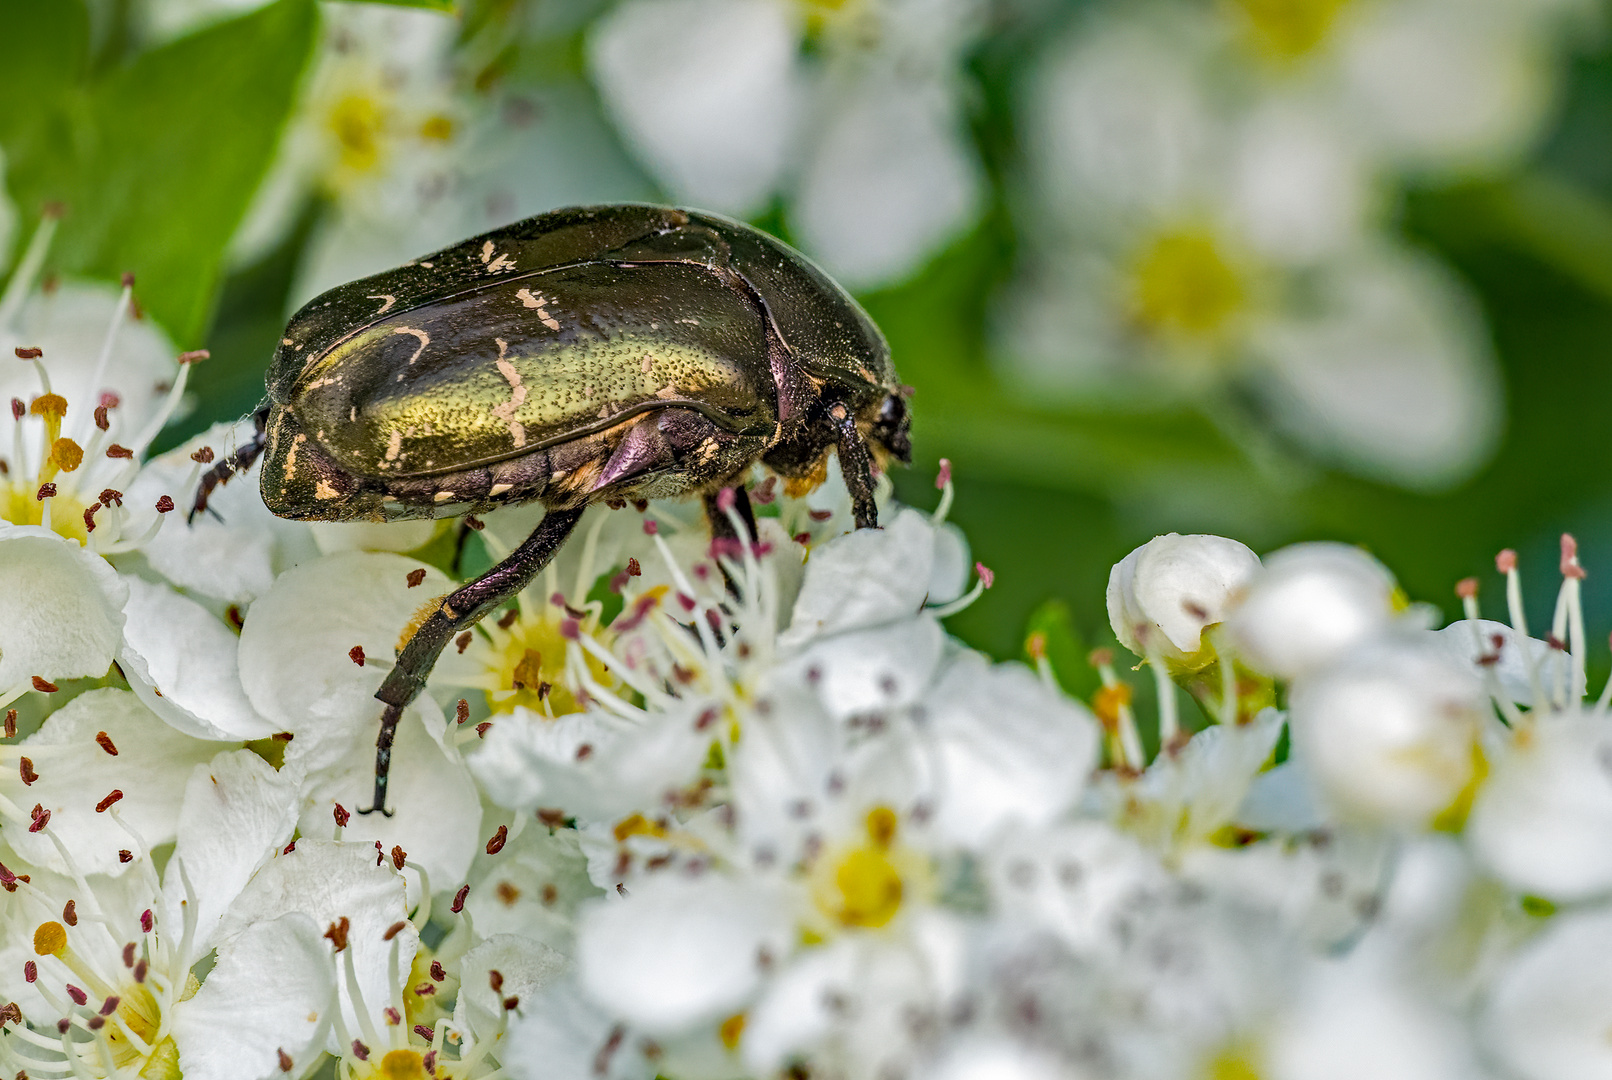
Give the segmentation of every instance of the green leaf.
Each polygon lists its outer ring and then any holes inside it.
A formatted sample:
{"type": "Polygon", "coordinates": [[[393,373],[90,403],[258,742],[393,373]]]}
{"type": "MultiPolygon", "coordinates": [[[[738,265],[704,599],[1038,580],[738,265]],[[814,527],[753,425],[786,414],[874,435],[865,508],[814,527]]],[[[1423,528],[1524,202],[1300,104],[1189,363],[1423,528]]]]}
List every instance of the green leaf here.
{"type": "MultiPolygon", "coordinates": [[[[43,205],[54,202],[67,208],[48,263],[53,270],[116,280],[125,271],[136,274],[138,300],[183,347],[199,343],[216,296],[224,252],[272,158],[316,38],[317,12],[312,0],[278,0],[260,10],[155,48],[98,77],[54,77],[14,95],[9,103],[34,110],[31,122],[0,127],[7,151],[9,186],[23,214],[36,217],[43,205]]],[[[15,55],[26,56],[37,47],[80,67],[85,38],[73,16],[30,16],[25,9],[56,7],[27,0],[6,0],[0,13],[0,29],[15,55]]]]}
{"type": "Polygon", "coordinates": [[[1060,686],[1073,697],[1087,701],[1102,681],[1089,659],[1089,647],[1074,622],[1072,613],[1067,603],[1055,599],[1045,601],[1031,614],[1026,630],[1025,659],[1035,663],[1035,651],[1041,651],[1060,686]]]}
{"type": "Polygon", "coordinates": [[[457,13],[461,6],[458,0],[346,0],[346,2],[369,2],[401,7],[425,9],[449,13],[457,13]]]}

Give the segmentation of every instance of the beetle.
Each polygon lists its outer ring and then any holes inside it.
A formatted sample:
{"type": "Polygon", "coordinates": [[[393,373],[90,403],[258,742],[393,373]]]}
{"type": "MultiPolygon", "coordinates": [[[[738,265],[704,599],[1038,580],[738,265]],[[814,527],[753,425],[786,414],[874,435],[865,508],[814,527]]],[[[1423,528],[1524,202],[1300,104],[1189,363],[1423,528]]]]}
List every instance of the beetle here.
{"type": "Polygon", "coordinates": [[[383,704],[371,812],[385,810],[391,748],[397,725],[449,641],[519,593],[552,559],[591,503],[700,496],[715,536],[736,536],[717,495],[732,487],[741,520],[755,530],[742,479],[758,461],[799,492],[823,480],[833,450],[850,491],[856,528],[877,527],[873,476],[893,459],[910,464],[909,414],[884,336],[855,300],[807,258],[764,232],[715,214],[653,205],[626,204],[563,209],[524,220],[317,296],[291,318],[267,372],[267,402],[255,413],[256,435],[202,478],[191,514],[205,509],[210,491],[261,456],[260,493],[274,515],[300,520],[375,521],[459,516],[536,500],[547,511],[533,533],[500,564],[440,600],[404,644],[376,696],[383,704]]]}

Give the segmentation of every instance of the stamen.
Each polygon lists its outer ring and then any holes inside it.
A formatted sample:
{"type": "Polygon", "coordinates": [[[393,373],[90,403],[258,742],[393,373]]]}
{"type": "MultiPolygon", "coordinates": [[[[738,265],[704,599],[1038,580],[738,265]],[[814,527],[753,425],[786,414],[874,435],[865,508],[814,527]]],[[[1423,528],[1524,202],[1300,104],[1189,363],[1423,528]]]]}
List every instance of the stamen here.
{"type": "Polygon", "coordinates": [[[98,731],[95,740],[104,752],[111,756],[118,756],[118,750],[106,731],[98,731]]]}
{"type": "Polygon", "coordinates": [[[451,906],[451,912],[455,914],[461,913],[465,902],[470,890],[470,886],[466,883],[458,891],[451,906]]]}
{"type": "Polygon", "coordinates": [[[493,855],[499,853],[505,845],[508,834],[508,827],[501,824],[485,845],[485,850],[488,855],[493,855]]]}

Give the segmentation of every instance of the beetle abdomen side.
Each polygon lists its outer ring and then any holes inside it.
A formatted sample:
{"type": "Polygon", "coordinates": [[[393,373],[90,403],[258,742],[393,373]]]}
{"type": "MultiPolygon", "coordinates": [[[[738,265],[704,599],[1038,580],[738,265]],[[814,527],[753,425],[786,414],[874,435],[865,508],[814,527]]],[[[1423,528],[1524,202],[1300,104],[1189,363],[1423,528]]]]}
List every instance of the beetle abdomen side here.
{"type": "Polygon", "coordinates": [[[307,371],[292,392],[290,404],[335,460],[354,474],[377,479],[438,475],[516,457],[610,428],[637,414],[675,405],[698,411],[726,430],[769,435],[777,425],[764,316],[749,299],[704,266],[670,263],[640,266],[585,265],[493,285],[443,304],[382,319],[341,343],[307,371]]]}

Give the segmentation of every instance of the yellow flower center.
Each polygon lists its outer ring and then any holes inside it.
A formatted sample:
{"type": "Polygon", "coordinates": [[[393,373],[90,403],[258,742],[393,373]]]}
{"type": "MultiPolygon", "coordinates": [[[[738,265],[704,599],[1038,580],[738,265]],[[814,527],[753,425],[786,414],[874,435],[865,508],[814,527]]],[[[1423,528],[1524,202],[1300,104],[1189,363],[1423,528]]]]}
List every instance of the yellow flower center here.
{"type": "MultiPolygon", "coordinates": [[[[511,712],[518,706],[555,716],[582,710],[572,690],[563,685],[568,643],[561,631],[565,613],[552,605],[546,605],[540,612],[530,616],[524,611],[505,627],[494,625],[490,630],[494,646],[489,663],[486,697],[492,712],[511,712]]],[[[591,654],[586,657],[589,672],[603,685],[614,687],[616,682],[607,668],[591,654]]]]}
{"type": "Polygon", "coordinates": [[[351,173],[363,174],[375,171],[381,164],[382,139],[388,122],[388,109],[372,95],[361,93],[349,93],[339,98],[328,112],[327,123],[338,144],[340,168],[351,173]]]}
{"type": "Polygon", "coordinates": [[[899,820],[892,809],[880,805],[869,812],[864,823],[867,839],[859,845],[847,848],[824,862],[825,872],[818,872],[813,883],[814,900],[820,912],[839,927],[874,929],[890,924],[900,910],[904,900],[911,898],[913,880],[923,875],[922,857],[894,845],[899,820]]]}
{"type": "Polygon", "coordinates": [[[422,1054],[412,1048],[390,1050],[380,1060],[377,1076],[389,1080],[425,1080],[426,1076],[422,1054]]]}
{"type": "Polygon", "coordinates": [[[1348,0],[1232,0],[1235,8],[1241,13],[1253,44],[1257,50],[1280,60],[1296,59],[1314,51],[1328,38],[1348,0]]]}
{"type": "Polygon", "coordinates": [[[1246,303],[1245,281],[1208,232],[1188,229],[1158,236],[1140,252],[1132,267],[1132,304],[1136,320],[1146,330],[1161,335],[1196,338],[1213,337],[1225,328],[1246,303]]]}
{"type": "Polygon", "coordinates": [[[58,922],[48,921],[37,926],[33,939],[33,950],[37,956],[58,955],[66,948],[67,940],[65,928],[58,922]]]}

